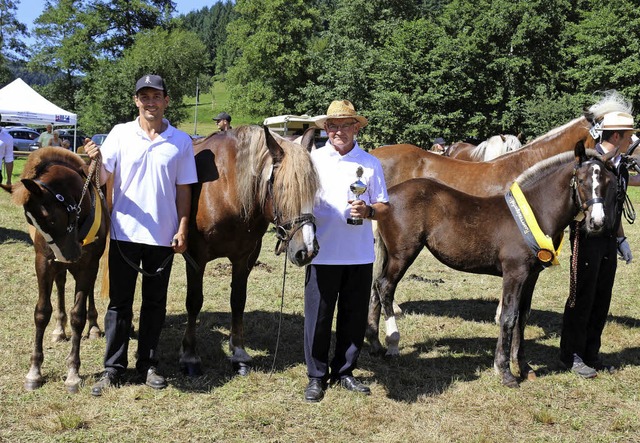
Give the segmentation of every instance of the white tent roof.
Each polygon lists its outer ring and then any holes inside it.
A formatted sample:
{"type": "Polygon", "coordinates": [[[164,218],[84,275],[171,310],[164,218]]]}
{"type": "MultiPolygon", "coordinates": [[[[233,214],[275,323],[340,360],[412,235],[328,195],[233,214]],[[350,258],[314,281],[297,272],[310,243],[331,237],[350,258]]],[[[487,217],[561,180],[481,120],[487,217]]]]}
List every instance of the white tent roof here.
{"type": "Polygon", "coordinates": [[[0,90],[0,112],[3,123],[43,124],[62,125],[76,125],[77,121],[77,115],[64,110],[46,99],[39,94],[23,81],[19,78],[0,90]]]}

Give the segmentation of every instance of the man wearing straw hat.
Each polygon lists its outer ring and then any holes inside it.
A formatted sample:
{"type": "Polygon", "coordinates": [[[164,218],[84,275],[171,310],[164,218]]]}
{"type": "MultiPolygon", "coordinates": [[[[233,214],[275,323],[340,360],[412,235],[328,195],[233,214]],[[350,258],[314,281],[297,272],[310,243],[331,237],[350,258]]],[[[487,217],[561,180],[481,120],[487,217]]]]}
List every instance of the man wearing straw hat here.
{"type": "MultiPolygon", "coordinates": [[[[605,325],[609,309],[617,266],[616,252],[628,265],[633,258],[621,224],[622,206],[630,174],[620,160],[620,155],[613,159],[616,166],[620,192],[618,196],[615,218],[610,230],[601,236],[591,237],[583,236],[582,226],[584,222],[573,221],[570,226],[572,257],[570,294],[565,306],[560,345],[561,362],[574,373],[583,378],[595,378],[599,371],[614,372],[613,367],[604,364],[600,358],[601,335],[605,325]]],[[[635,131],[633,118],[630,114],[622,112],[612,112],[604,115],[602,120],[595,128],[601,132],[600,140],[595,149],[601,154],[627,147],[631,144],[632,136],[635,131]]]]}
{"type": "Polygon", "coordinates": [[[306,269],[305,290],[304,348],[309,382],[304,394],[306,402],[322,401],[328,381],[339,385],[344,389],[366,395],[370,395],[370,389],[353,376],[365,334],[374,258],[374,247],[371,221],[384,215],[388,206],[388,197],[382,169],[378,160],[360,148],[355,138],[361,128],[368,124],[367,119],[357,113],[352,103],[345,99],[331,102],[326,115],[316,120],[316,124],[327,131],[328,140],[325,146],[312,152],[311,156],[319,174],[321,183],[314,207],[317,229],[316,235],[321,246],[318,254],[306,269]],[[336,339],[334,356],[329,364],[332,321],[337,304],[336,339]]]}

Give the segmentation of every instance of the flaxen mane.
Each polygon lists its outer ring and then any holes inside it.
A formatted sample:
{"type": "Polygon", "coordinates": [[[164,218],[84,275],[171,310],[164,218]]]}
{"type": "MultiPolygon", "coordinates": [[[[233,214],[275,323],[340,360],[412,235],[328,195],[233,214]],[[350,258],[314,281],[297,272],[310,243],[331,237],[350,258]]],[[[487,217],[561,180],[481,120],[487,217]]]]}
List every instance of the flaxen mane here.
{"type": "MultiPolygon", "coordinates": [[[[268,186],[273,168],[273,161],[266,144],[263,127],[255,126],[241,126],[234,130],[237,140],[236,176],[239,199],[242,205],[245,217],[249,218],[256,207],[263,207],[267,199],[269,190],[268,186]]],[[[276,168],[273,185],[274,195],[278,208],[285,217],[300,213],[302,207],[312,207],[318,185],[318,177],[309,155],[303,148],[275,135],[285,154],[280,165],[276,168]]]]}
{"type": "MultiPolygon", "coordinates": [[[[56,147],[44,147],[30,154],[25,165],[20,179],[33,179],[42,175],[48,165],[54,163],[60,164],[61,163],[67,164],[71,167],[80,170],[85,166],[85,162],[76,154],[70,151],[56,147]]],[[[21,183],[17,183],[14,187],[12,193],[12,198],[14,203],[21,206],[27,202],[30,193],[24,187],[21,183]]]]}

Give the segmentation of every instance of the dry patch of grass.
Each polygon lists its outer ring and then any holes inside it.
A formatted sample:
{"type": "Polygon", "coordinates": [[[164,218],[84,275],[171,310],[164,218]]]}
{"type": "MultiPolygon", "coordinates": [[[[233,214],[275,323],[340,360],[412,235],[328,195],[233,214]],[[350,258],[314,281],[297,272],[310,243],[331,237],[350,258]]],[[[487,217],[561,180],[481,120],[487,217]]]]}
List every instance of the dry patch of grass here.
{"type": "MultiPolygon", "coordinates": [[[[161,340],[162,372],[168,376],[170,387],[157,393],[137,383],[132,373],[124,387],[107,391],[102,398],[91,398],[89,390],[102,366],[104,340],[83,340],[81,373],[86,382],[77,395],[66,394],[62,383],[69,343],[50,343],[51,324],[45,337],[44,387],[34,392],[24,392],[22,385],[28,368],[33,339],[33,311],[37,293],[32,250],[21,209],[11,205],[8,194],[0,194],[0,249],[3,258],[0,277],[0,441],[120,441],[258,441],[262,442],[427,441],[431,442],[560,441],[636,441],[640,431],[640,419],[637,413],[640,378],[640,311],[638,283],[640,256],[640,227],[625,225],[636,258],[631,265],[620,264],[609,321],[603,336],[604,358],[622,367],[618,373],[583,381],[561,370],[557,362],[561,316],[568,289],[568,251],[562,254],[562,266],[542,272],[533,300],[532,313],[526,333],[527,357],[538,373],[538,380],[523,383],[518,390],[502,387],[492,368],[498,329],[493,320],[502,283],[499,278],[460,273],[446,268],[424,251],[398,287],[397,298],[406,315],[398,321],[401,334],[401,356],[392,360],[369,356],[365,347],[357,374],[372,386],[371,397],[359,397],[339,388],[330,388],[321,404],[306,404],[301,397],[307,380],[302,347],[303,321],[303,269],[287,267],[280,345],[275,359],[284,258],[273,256],[274,235],[268,232],[259,265],[250,278],[245,320],[246,342],[256,369],[246,378],[235,377],[228,360],[229,296],[229,269],[224,259],[210,263],[205,274],[205,299],[197,334],[205,374],[192,379],[182,374],[178,365],[179,348],[186,321],[184,259],[177,258],[173,268],[166,325],[161,340]]],[[[137,342],[131,340],[129,361],[133,363],[137,342]]],[[[99,299],[100,324],[107,302],[99,299]]],[[[638,192],[632,189],[632,200],[639,204],[638,192]]]]}

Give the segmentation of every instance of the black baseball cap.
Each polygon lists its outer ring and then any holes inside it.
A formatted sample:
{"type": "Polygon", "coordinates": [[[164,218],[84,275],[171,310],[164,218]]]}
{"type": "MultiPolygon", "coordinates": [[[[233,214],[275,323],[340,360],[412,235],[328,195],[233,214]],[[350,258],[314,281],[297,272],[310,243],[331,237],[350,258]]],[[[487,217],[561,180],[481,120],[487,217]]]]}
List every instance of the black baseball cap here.
{"type": "Polygon", "coordinates": [[[225,120],[231,123],[231,117],[228,113],[224,112],[220,112],[215,118],[213,118],[214,121],[225,120]]]}
{"type": "Polygon", "coordinates": [[[135,93],[137,94],[141,89],[146,88],[151,88],[155,89],[160,90],[166,93],[166,86],[164,80],[158,75],[147,74],[143,76],[137,81],[135,93]]]}

